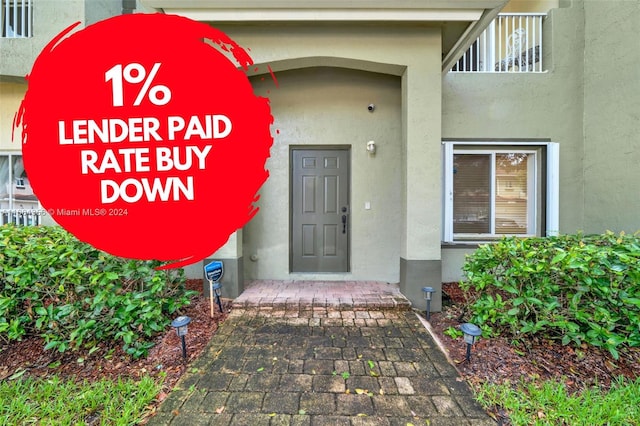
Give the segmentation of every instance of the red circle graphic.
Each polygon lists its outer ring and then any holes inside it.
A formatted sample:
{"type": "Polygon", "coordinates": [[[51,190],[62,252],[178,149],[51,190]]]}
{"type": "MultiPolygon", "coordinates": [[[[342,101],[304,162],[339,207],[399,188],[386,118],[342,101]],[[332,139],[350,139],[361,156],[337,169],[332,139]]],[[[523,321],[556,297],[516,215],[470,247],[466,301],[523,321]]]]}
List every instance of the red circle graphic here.
{"type": "Polygon", "coordinates": [[[267,99],[256,96],[244,71],[253,63],[248,54],[223,33],[203,23],[172,15],[156,14],[133,14],[114,17],[73,33],[74,25],[57,36],[37,58],[28,79],[28,89],[16,118],[16,125],[22,125],[25,169],[38,199],[58,223],[81,240],[112,254],[129,258],[174,261],[171,267],[183,266],[209,256],[224,244],[232,233],[243,226],[255,215],[258,190],[269,176],[265,166],[273,140],[270,129],[273,120],[267,99]]]}

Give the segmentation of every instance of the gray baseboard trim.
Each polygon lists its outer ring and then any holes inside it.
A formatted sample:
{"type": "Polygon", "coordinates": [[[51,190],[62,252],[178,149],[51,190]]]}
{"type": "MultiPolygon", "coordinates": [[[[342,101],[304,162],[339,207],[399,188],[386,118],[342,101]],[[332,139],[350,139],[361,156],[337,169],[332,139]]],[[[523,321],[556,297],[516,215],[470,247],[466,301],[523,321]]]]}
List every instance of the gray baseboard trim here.
{"type": "Polygon", "coordinates": [[[413,308],[420,310],[426,309],[426,302],[421,288],[428,286],[432,287],[436,290],[433,296],[431,304],[431,312],[437,312],[441,311],[442,305],[442,283],[441,279],[442,275],[442,270],[441,260],[408,260],[400,257],[400,292],[411,301],[413,308]]]}
{"type": "MultiPolygon", "coordinates": [[[[223,261],[223,276],[221,280],[222,288],[222,298],[234,299],[240,295],[244,290],[244,272],[243,257],[226,259],[222,258],[208,258],[202,261],[204,265],[214,260],[223,261]]],[[[204,295],[208,297],[209,295],[209,283],[204,274],[204,267],[203,269],[203,287],[204,295]]]]}

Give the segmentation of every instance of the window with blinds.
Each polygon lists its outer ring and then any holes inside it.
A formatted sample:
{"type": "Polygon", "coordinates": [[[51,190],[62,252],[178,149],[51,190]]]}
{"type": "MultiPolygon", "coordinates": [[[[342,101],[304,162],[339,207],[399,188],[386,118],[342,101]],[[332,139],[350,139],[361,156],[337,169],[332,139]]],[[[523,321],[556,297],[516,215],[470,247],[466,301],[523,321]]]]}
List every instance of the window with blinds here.
{"type": "Polygon", "coordinates": [[[535,179],[536,169],[536,152],[517,151],[511,152],[506,151],[460,150],[453,153],[453,235],[459,237],[465,237],[469,239],[492,237],[507,235],[532,235],[536,234],[535,223],[536,183],[535,179]]]}
{"type": "Polygon", "coordinates": [[[492,208],[491,203],[491,156],[484,154],[455,154],[454,161],[453,179],[454,183],[453,197],[454,221],[454,233],[477,234],[487,234],[491,232],[490,220],[492,208]]]}
{"type": "Polygon", "coordinates": [[[517,141],[468,141],[443,141],[443,218],[442,239],[444,243],[467,243],[488,242],[506,236],[532,236],[557,235],[559,226],[559,144],[555,142],[517,141]]]}

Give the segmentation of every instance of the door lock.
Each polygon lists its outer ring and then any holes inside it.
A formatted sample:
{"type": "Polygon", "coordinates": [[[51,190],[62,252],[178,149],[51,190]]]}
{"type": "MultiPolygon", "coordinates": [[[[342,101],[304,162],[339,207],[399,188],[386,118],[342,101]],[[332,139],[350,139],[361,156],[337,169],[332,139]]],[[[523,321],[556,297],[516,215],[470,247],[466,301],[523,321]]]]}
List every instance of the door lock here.
{"type": "MultiPolygon", "coordinates": [[[[347,215],[345,214],[343,214],[341,219],[342,221],[343,226],[343,230],[342,233],[345,234],[346,234],[346,229],[347,215]]],[[[341,209],[342,213],[346,213],[347,211],[347,207],[342,207],[341,209]]]]}

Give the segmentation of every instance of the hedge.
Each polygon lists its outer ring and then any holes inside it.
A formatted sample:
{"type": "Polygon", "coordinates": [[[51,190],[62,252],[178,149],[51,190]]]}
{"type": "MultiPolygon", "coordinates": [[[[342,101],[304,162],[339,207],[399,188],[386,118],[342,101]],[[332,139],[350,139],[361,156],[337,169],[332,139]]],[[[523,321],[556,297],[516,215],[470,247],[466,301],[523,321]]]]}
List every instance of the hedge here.
{"type": "Polygon", "coordinates": [[[607,349],[617,360],[620,348],[640,346],[640,238],[636,235],[617,234],[609,232],[602,235],[568,235],[540,238],[505,238],[498,242],[481,246],[467,259],[463,269],[466,278],[460,285],[465,290],[473,289],[474,297],[468,302],[472,314],[471,321],[481,325],[486,335],[497,334],[509,336],[516,341],[532,335],[561,340],[563,344],[588,344],[607,349]]]}
{"type": "Polygon", "coordinates": [[[5,225],[0,227],[0,339],[8,341],[34,336],[43,337],[47,349],[56,349],[61,352],[82,348],[95,351],[102,342],[120,341],[125,351],[135,358],[146,355],[154,337],[168,326],[171,315],[188,303],[193,293],[185,290],[185,278],[182,270],[155,270],[161,262],[130,260],[112,256],[81,242],[60,227],[20,227],[5,225]]]}

